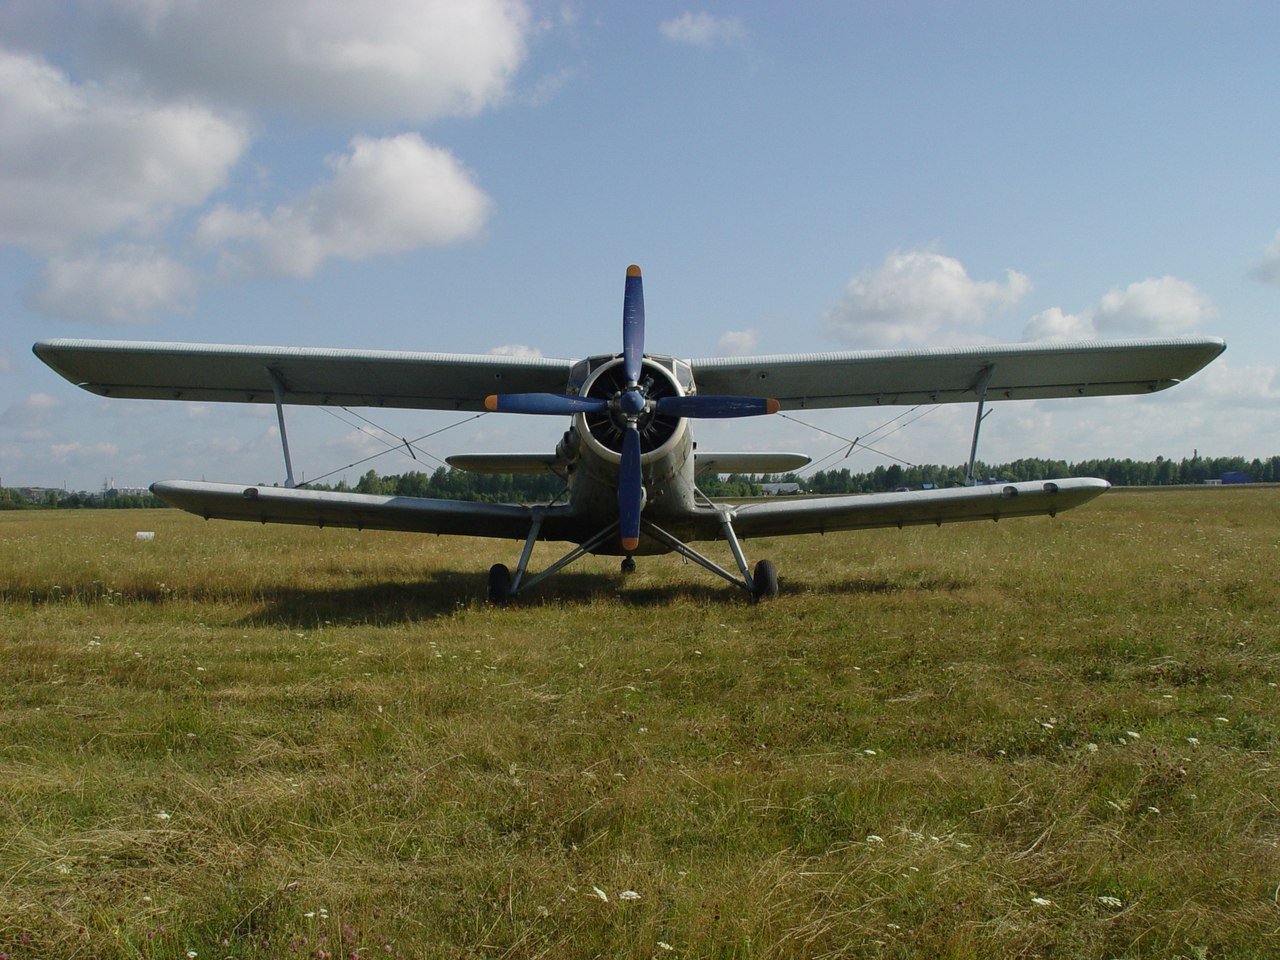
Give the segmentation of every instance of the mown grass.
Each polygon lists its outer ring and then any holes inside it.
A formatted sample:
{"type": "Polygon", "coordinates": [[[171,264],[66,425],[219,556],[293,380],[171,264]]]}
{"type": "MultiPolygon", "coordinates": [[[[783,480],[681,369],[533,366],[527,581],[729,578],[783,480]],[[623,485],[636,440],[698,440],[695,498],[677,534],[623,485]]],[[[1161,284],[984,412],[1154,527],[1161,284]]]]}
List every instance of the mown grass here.
{"type": "Polygon", "coordinates": [[[514,559],[517,544],[214,523],[170,511],[0,513],[0,952],[15,957],[630,957],[1258,957],[1280,953],[1280,781],[1274,761],[1280,727],[1279,489],[1115,493],[1056,519],[750,542],[747,552],[779,562],[783,596],[756,607],[674,558],[646,559],[624,586],[611,559],[588,560],[507,610],[477,603],[489,563],[514,559]]]}

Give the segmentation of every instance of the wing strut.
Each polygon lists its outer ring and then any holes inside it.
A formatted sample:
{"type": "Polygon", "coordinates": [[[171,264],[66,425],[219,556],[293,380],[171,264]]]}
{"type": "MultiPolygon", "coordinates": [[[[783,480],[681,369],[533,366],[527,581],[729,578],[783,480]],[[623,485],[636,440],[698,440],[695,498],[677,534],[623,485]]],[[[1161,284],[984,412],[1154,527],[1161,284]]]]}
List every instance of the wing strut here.
{"type": "Polygon", "coordinates": [[[643,529],[658,540],[687,559],[754,595],[755,583],[732,526],[732,520],[730,510],[718,506],[718,514],[722,529],[740,571],[741,578],[737,578],[731,573],[700,553],[690,546],[648,520],[641,521],[643,529]]]}
{"type": "Polygon", "coordinates": [[[283,399],[286,387],[278,370],[269,366],[265,368],[272,385],[286,470],[286,487],[291,488],[295,487],[283,410],[283,399]]]}
{"type": "Polygon", "coordinates": [[[978,393],[979,397],[972,438],[970,454],[966,472],[966,486],[975,486],[974,472],[980,427],[987,414],[984,414],[985,398],[988,386],[995,370],[995,364],[988,364],[984,369],[975,385],[975,389],[978,393]]]}

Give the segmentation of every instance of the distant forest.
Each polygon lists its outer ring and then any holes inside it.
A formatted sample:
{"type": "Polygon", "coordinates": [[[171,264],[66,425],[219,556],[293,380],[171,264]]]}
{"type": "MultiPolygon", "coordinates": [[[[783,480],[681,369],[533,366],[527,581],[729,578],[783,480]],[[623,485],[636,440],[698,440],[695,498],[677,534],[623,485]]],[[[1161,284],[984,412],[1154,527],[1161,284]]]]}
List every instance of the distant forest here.
{"type": "MultiPolygon", "coordinates": [[[[1197,456],[1177,461],[1160,457],[1152,461],[1106,458],[1072,462],[1031,458],[1000,464],[976,463],[975,475],[981,481],[1018,481],[1073,477],[1100,477],[1117,486],[1197,485],[1222,478],[1224,474],[1243,473],[1253,482],[1280,483],[1280,456],[1250,460],[1243,457],[1204,458],[1197,456]]],[[[556,476],[536,474],[487,475],[440,467],[432,473],[418,471],[382,476],[370,469],[354,486],[341,482],[335,486],[308,484],[307,488],[375,494],[495,502],[546,502],[558,496],[565,486],[556,476]]],[[[761,478],[738,475],[700,477],[699,488],[710,497],[744,497],[762,495],[762,482],[796,483],[802,492],[817,494],[882,492],[901,488],[963,486],[965,467],[959,466],[893,464],[858,473],[847,468],[818,471],[807,477],[789,474],[761,478]]],[[[34,504],[17,489],[0,488],[0,509],[47,508],[160,508],[166,505],[153,495],[127,495],[111,490],[101,493],[46,491],[43,500],[34,504]]]]}

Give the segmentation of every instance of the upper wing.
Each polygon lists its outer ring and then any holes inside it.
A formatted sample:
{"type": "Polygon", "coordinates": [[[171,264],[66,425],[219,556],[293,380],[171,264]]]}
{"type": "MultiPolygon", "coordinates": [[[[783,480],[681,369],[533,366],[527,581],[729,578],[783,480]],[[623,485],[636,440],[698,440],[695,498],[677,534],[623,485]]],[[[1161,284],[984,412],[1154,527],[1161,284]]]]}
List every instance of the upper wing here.
{"type": "MultiPolygon", "coordinates": [[[[743,537],[814,533],[893,526],[921,525],[970,520],[986,520],[1056,513],[1079,505],[1103,493],[1111,485],[1101,479],[1062,479],[924,491],[784,499],[750,503],[735,509],[733,523],[736,532],[743,537]]],[[[715,535],[708,522],[707,532],[715,535]]]]}
{"type": "Polygon", "coordinates": [[[845,352],[690,360],[695,381],[701,393],[773,397],[786,409],[975,401],[983,379],[990,370],[987,400],[1050,398],[1145,393],[1168,388],[1198,371],[1226,349],[1222,339],[1205,337],[1151,340],[1084,341],[1052,344],[1013,344],[963,348],[845,352]]]}
{"type": "Polygon", "coordinates": [[[472,355],[290,347],[55,339],[35,343],[33,352],[62,376],[89,391],[111,397],[274,403],[273,376],[279,379],[285,403],[482,411],[484,397],[495,392],[564,392],[573,361],[472,355]]]}
{"type": "Polygon", "coordinates": [[[172,505],[207,518],[314,525],[517,539],[523,539],[529,535],[534,509],[545,510],[540,536],[547,540],[575,540],[581,536],[581,523],[568,506],[545,508],[528,506],[394,496],[381,496],[265,486],[185,481],[165,481],[152,484],[151,491],[172,505]]]}

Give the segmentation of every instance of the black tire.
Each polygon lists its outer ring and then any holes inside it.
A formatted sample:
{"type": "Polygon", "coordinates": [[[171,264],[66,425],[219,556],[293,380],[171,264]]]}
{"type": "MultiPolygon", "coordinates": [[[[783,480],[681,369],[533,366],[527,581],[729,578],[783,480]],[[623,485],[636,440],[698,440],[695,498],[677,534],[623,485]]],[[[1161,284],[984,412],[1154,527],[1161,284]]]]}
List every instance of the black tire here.
{"type": "Polygon", "coordinates": [[[620,569],[621,574],[626,575],[634,573],[636,570],[636,564],[632,556],[628,556],[621,560],[620,569]]]}
{"type": "Polygon", "coordinates": [[[510,572],[507,566],[499,563],[494,565],[490,568],[488,577],[487,598],[489,603],[497,605],[505,605],[511,598],[510,588],[511,582],[510,572]]]}
{"type": "Polygon", "coordinates": [[[778,576],[776,566],[770,560],[760,560],[753,571],[753,584],[752,597],[757,602],[764,599],[772,599],[778,596],[778,576]]]}

